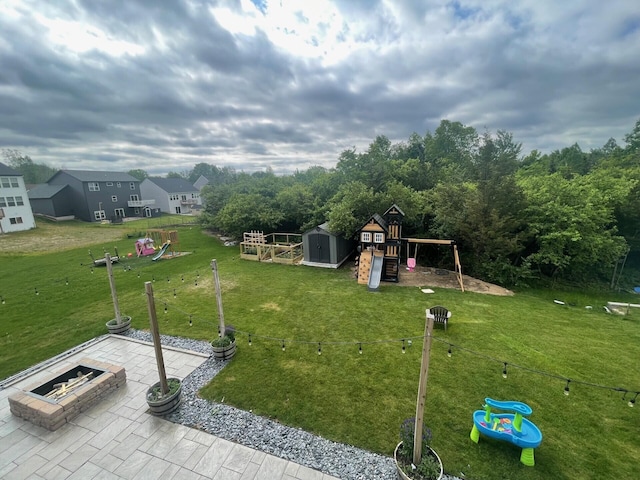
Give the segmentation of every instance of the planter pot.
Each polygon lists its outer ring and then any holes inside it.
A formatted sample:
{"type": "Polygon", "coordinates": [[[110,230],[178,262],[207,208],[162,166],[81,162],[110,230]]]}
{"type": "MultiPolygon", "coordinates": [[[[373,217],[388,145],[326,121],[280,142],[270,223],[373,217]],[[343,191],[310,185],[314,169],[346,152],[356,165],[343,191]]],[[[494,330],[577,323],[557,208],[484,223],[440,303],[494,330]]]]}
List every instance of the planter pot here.
{"type": "MultiPolygon", "coordinates": [[[[397,456],[399,447],[403,444],[400,442],[396,447],[394,451],[394,461],[396,466],[397,474],[399,480],[414,480],[414,477],[407,475],[401,468],[397,456]]],[[[442,479],[443,475],[443,467],[441,459],[433,449],[427,446],[428,450],[429,451],[423,452],[423,455],[430,455],[434,457],[439,465],[439,475],[433,480],[438,480],[442,479]]]]}
{"type": "Polygon", "coordinates": [[[151,386],[147,391],[146,397],[149,409],[153,415],[165,415],[170,413],[177,408],[181,400],[181,383],[179,379],[171,378],[168,381],[175,380],[180,383],[178,388],[175,392],[160,398],[153,399],[153,391],[160,388],[160,381],[151,386]]]}
{"type": "Polygon", "coordinates": [[[235,355],[236,351],[236,342],[235,339],[232,343],[227,346],[221,347],[212,346],[214,358],[222,360],[229,360],[235,355]]]}
{"type": "Polygon", "coordinates": [[[131,320],[131,316],[122,316],[119,324],[117,323],[115,318],[107,322],[106,326],[110,334],[120,334],[126,332],[130,328],[131,320]]]}

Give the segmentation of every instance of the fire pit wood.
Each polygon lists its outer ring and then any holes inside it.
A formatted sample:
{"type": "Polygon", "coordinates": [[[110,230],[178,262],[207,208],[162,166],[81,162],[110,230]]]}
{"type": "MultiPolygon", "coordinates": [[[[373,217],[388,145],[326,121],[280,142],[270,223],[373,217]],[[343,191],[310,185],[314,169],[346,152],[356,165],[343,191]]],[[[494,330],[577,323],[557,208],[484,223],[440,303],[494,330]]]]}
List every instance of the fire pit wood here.
{"type": "Polygon", "coordinates": [[[78,377],[74,379],[71,379],[65,382],[57,383],[53,385],[54,389],[45,395],[45,397],[57,400],[72,392],[75,389],[91,380],[94,376],[94,372],[90,372],[84,375],[80,372],[77,373],[78,377]]]}

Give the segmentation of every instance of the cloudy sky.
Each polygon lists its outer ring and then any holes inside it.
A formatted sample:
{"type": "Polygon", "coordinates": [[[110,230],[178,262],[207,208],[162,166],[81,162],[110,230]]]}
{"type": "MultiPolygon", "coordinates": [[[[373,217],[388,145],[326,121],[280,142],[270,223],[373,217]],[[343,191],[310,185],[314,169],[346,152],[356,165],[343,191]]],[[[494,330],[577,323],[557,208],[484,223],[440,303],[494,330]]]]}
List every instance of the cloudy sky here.
{"type": "Polygon", "coordinates": [[[270,167],[278,174],[317,165],[333,167],[342,151],[354,146],[361,151],[380,133],[395,142],[407,140],[412,132],[434,131],[442,119],[461,122],[482,131],[502,129],[512,132],[527,153],[534,148],[546,152],[578,142],[584,150],[601,146],[612,136],[621,144],[640,116],[640,10],[636,0],[423,0],[193,0],[189,1],[127,0],[94,1],[4,0],[0,1],[0,148],[16,148],[38,162],[60,168],[128,171],[139,167],[153,174],[188,171],[199,161],[250,172],[270,167]]]}

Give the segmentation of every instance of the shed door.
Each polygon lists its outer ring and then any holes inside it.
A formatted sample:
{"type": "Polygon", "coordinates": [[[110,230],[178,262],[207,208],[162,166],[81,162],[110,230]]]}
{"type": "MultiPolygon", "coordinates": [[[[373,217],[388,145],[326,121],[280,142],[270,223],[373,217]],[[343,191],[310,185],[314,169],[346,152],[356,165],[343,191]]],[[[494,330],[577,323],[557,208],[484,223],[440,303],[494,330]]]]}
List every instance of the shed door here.
{"type": "Polygon", "coordinates": [[[310,256],[310,262],[326,263],[330,263],[331,259],[330,254],[330,244],[328,235],[316,234],[309,234],[310,256]]]}

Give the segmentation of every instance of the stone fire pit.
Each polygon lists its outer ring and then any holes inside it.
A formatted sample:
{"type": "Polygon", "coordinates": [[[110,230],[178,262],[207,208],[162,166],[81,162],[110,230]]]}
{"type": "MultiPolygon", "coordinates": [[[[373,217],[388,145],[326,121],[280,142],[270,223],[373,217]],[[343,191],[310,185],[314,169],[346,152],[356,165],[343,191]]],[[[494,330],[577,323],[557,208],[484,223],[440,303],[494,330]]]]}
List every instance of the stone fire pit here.
{"type": "Polygon", "coordinates": [[[15,415],[49,430],[56,430],[79,414],[85,411],[115,390],[126,383],[126,375],[124,367],[114,365],[84,357],[77,365],[66,368],[52,375],[49,379],[37,384],[32,385],[26,389],[9,397],[10,412],[15,415]]]}

